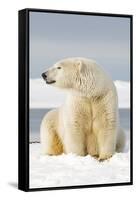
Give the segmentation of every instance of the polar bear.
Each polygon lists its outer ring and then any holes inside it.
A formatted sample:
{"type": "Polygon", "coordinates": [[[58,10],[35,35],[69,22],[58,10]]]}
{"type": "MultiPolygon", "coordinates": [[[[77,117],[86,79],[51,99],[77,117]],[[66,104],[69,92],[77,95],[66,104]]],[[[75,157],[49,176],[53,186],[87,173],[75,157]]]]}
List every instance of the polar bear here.
{"type": "Polygon", "coordinates": [[[117,144],[117,140],[119,132],[124,133],[119,126],[118,109],[118,99],[116,89],[113,82],[103,69],[94,61],[86,58],[67,58],[56,63],[47,71],[41,74],[43,78],[47,84],[67,90],[68,94],[66,101],[60,108],[51,111],[46,114],[42,121],[40,129],[41,142],[42,150],[42,154],[53,155],[58,155],[62,153],[73,153],[82,156],[89,154],[95,157],[99,160],[104,160],[109,158],[115,153],[117,144]]]}

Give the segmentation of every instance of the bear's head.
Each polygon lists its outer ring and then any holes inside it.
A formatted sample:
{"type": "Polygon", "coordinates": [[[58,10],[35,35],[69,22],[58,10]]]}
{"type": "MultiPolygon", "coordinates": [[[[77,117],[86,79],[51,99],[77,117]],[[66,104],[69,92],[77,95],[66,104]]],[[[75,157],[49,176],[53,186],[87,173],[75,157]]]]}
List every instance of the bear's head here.
{"type": "MultiPolygon", "coordinates": [[[[43,73],[42,74],[43,79],[45,80],[47,84],[50,84],[57,87],[62,88],[69,89],[67,88],[72,88],[74,89],[78,82],[80,85],[81,77],[81,72],[86,69],[84,68],[83,69],[83,61],[82,63],[81,59],[72,58],[70,59],[65,59],[58,62],[55,65],[45,72],[43,73]],[[81,69],[82,67],[82,71],[81,69]]],[[[85,64],[84,66],[85,67],[85,64]]]]}
{"type": "Polygon", "coordinates": [[[62,60],[53,65],[53,67],[49,68],[50,69],[43,73],[42,72],[42,76],[46,83],[61,88],[68,89],[72,89],[80,92],[86,94],[84,95],[92,94],[96,95],[95,93],[101,90],[102,92],[103,88],[103,85],[105,88],[105,81],[107,78],[105,79],[105,74],[101,68],[93,61],[89,59],[83,58],[68,58],[63,60],[62,60]]]}

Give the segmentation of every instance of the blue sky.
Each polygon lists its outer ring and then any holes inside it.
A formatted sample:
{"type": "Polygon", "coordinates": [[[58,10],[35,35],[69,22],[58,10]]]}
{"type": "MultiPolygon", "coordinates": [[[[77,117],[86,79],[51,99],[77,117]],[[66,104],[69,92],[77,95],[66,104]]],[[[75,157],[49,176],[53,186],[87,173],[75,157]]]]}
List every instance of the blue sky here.
{"type": "Polygon", "coordinates": [[[64,58],[71,57],[85,57],[90,58],[95,60],[109,73],[113,80],[120,80],[129,81],[130,67],[130,56],[129,58],[130,50],[130,18],[111,17],[93,16],[88,16],[68,14],[57,14],[37,12],[31,12],[30,15],[30,78],[41,78],[41,73],[45,70],[51,66],[57,61],[64,58]]]}

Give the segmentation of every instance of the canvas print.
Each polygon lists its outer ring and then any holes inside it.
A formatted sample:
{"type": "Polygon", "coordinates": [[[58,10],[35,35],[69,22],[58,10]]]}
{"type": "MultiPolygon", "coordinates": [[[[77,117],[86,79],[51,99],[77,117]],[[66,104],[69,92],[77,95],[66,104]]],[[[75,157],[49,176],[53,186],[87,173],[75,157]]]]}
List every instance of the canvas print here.
{"type": "Polygon", "coordinates": [[[131,57],[130,17],[117,16],[89,15],[85,15],[78,13],[61,13],[30,11],[29,14],[29,189],[74,186],[83,186],[130,183],[131,179],[131,164],[130,160],[131,154],[131,124],[130,120],[131,114],[131,97],[130,93],[131,57]]]}

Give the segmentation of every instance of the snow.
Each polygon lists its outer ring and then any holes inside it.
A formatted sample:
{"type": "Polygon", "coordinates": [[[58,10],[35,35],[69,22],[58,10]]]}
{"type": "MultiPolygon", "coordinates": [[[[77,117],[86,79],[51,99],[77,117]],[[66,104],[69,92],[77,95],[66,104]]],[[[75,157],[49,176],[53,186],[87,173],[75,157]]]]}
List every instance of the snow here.
{"type": "Polygon", "coordinates": [[[111,183],[115,183],[130,182],[130,152],[115,153],[113,157],[103,162],[99,162],[94,158],[89,155],[82,157],[83,156],[78,156],[74,154],[64,154],[57,156],[47,156],[49,155],[41,156],[40,153],[40,143],[34,143],[30,145],[30,188],[34,188],[57,187],[62,186],[85,185],[98,184],[111,183]]]}
{"type": "MultiPolygon", "coordinates": [[[[30,79],[30,108],[54,108],[60,106],[65,100],[66,96],[66,92],[67,91],[58,89],[52,86],[47,85],[42,79],[30,79]]],[[[130,83],[128,82],[117,80],[114,82],[117,89],[119,100],[119,108],[129,108],[130,106],[130,83]]]]}

